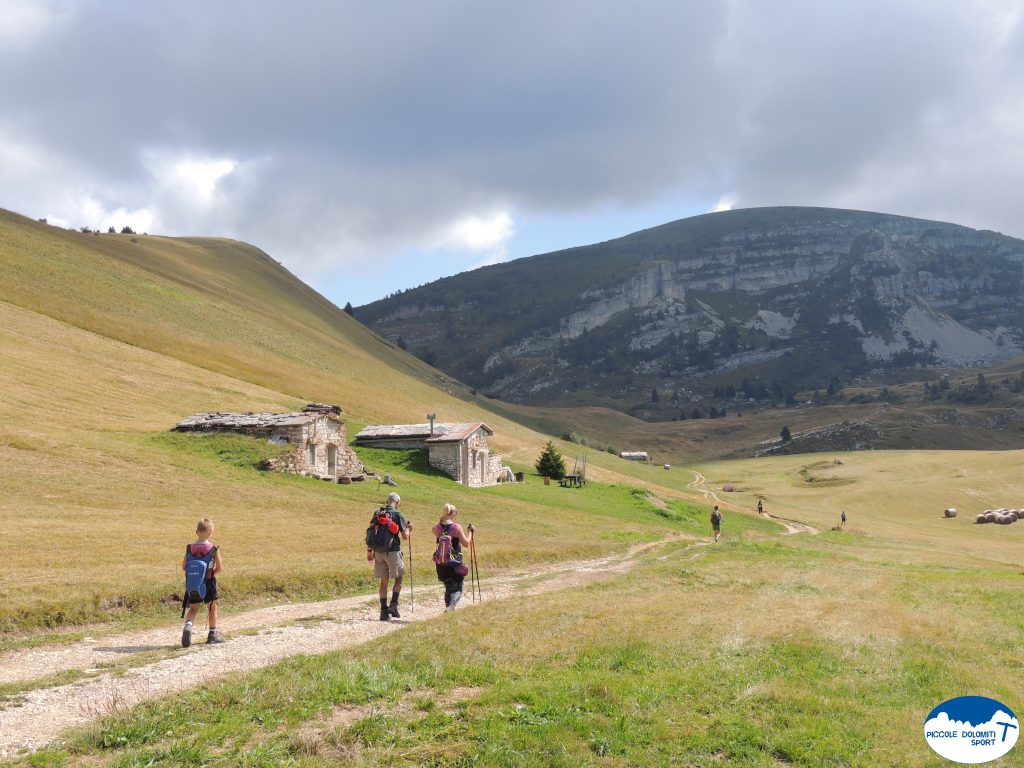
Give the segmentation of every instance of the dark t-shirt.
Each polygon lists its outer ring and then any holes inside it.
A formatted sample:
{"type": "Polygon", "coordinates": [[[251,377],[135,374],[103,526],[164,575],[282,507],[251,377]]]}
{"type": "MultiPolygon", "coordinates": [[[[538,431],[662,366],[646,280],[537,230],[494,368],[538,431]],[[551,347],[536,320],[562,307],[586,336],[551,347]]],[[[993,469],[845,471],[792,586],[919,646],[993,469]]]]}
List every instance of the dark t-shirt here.
{"type": "MultiPolygon", "coordinates": [[[[401,512],[389,505],[386,509],[392,520],[398,524],[401,532],[407,531],[407,522],[401,512]]],[[[401,536],[396,534],[393,538],[392,544],[388,551],[401,551],[401,536]]]]}

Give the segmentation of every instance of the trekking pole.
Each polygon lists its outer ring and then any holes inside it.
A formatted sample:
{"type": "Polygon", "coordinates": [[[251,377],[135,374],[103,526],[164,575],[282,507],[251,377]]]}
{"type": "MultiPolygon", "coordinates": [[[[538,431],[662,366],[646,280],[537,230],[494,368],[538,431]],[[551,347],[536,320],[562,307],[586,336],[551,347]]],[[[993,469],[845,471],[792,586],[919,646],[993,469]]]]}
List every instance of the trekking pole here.
{"type": "Polygon", "coordinates": [[[410,564],[409,562],[409,580],[411,607],[411,612],[414,613],[415,609],[413,570],[413,543],[412,534],[410,530],[408,541],[409,543],[410,564]]]}
{"type": "Polygon", "coordinates": [[[474,538],[470,540],[470,565],[469,563],[470,570],[469,574],[471,583],[471,594],[473,605],[476,601],[475,573],[475,533],[474,538]]]}
{"type": "Polygon", "coordinates": [[[474,538],[471,542],[471,559],[473,567],[473,575],[470,577],[474,580],[472,585],[474,590],[474,602],[476,602],[477,596],[480,602],[482,602],[482,590],[480,590],[479,581],[479,570],[475,546],[475,534],[474,538]]]}

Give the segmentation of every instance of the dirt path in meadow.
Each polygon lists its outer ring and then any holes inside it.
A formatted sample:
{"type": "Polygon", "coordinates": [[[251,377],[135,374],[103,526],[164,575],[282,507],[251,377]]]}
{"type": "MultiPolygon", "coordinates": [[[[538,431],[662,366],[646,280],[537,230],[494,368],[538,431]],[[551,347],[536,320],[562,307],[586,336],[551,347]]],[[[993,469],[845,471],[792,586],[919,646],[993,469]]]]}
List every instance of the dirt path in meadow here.
{"type": "MultiPolygon", "coordinates": [[[[112,714],[123,713],[142,701],[184,690],[233,673],[257,669],[298,654],[318,654],[358,645],[416,622],[443,616],[443,591],[432,571],[417,573],[419,584],[414,584],[416,607],[412,612],[408,587],[403,591],[402,618],[379,622],[379,605],[375,596],[360,596],[328,601],[279,605],[234,615],[226,610],[222,625],[230,642],[210,647],[202,643],[206,628],[197,623],[195,635],[199,643],[188,650],[180,648],[181,622],[176,621],[163,627],[84,639],[73,644],[48,645],[0,654],[0,685],[26,685],[63,673],[82,676],[76,682],[28,690],[0,703],[0,759],[52,743],[63,731],[112,714]]],[[[482,580],[482,595],[485,600],[522,601],[534,595],[582,585],[636,568],[640,554],[666,542],[692,538],[676,533],[664,540],[632,546],[626,553],[585,561],[559,564],[482,580]]],[[[816,534],[819,530],[798,521],[765,515],[785,528],[787,534],[816,534]]],[[[694,481],[687,486],[715,503],[734,508],[706,487],[706,477],[696,471],[694,481]]],[[[470,580],[460,610],[471,609],[470,580]]],[[[707,545],[709,541],[693,539],[687,549],[707,545]]]]}
{"type": "MultiPolygon", "coordinates": [[[[377,597],[359,596],[330,601],[281,605],[233,615],[227,610],[221,623],[229,642],[208,647],[202,642],[206,631],[197,621],[195,636],[200,643],[187,650],[180,647],[181,621],[155,629],[91,638],[72,644],[45,646],[0,654],[0,684],[27,684],[55,674],[79,672],[87,676],[73,683],[29,690],[0,705],[0,759],[49,744],[67,729],[112,714],[125,712],[140,702],[193,687],[232,673],[257,669],[298,654],[319,654],[361,644],[416,622],[443,616],[443,590],[432,572],[415,573],[415,611],[411,610],[408,585],[403,591],[402,618],[381,623],[377,597]]],[[[522,601],[536,594],[575,587],[635,568],[640,554],[666,542],[690,538],[676,534],[664,540],[632,546],[627,553],[481,580],[483,600],[522,601]]],[[[460,610],[472,609],[469,578],[460,610]]]]}
{"type": "MultiPolygon", "coordinates": [[[[791,535],[803,533],[813,535],[820,533],[819,529],[799,521],[770,514],[766,512],[763,516],[785,528],[785,535],[791,535]]],[[[715,492],[707,488],[705,475],[694,470],[695,479],[687,485],[688,489],[701,493],[705,499],[722,506],[726,506],[737,510],[736,506],[719,498],[715,492]]]]}

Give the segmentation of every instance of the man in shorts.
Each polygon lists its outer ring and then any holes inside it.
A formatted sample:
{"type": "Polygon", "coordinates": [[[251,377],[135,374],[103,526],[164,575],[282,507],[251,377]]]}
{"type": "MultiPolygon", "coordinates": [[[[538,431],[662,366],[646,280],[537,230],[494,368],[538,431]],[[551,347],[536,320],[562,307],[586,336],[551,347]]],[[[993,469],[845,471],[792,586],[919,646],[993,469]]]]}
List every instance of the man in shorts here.
{"type": "Polygon", "coordinates": [[[393,492],[388,495],[385,506],[377,515],[385,514],[389,518],[391,526],[397,528],[390,537],[386,549],[378,550],[367,548],[367,560],[374,563],[374,577],[380,579],[379,594],[381,611],[379,620],[384,621],[400,617],[398,609],[398,600],[404,574],[404,563],[400,540],[409,538],[412,530],[412,524],[406,520],[399,510],[401,499],[398,493],[393,492]],[[390,606],[387,599],[389,579],[392,583],[392,589],[390,606]]]}
{"type": "Polygon", "coordinates": [[[711,521],[714,537],[714,541],[717,542],[721,535],[721,529],[722,515],[718,505],[715,505],[711,517],[711,521]]]}

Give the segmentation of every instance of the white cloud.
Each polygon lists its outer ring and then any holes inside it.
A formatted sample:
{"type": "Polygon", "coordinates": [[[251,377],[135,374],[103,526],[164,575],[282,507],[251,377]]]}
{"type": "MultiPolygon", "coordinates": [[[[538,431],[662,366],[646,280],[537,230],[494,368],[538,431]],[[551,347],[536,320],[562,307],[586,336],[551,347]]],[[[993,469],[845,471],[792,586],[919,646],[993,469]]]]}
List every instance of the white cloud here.
{"type": "Polygon", "coordinates": [[[130,210],[123,206],[109,210],[99,201],[90,195],[85,195],[81,200],[82,219],[89,225],[104,231],[111,227],[118,230],[127,225],[137,232],[151,232],[159,227],[158,215],[155,211],[147,207],[130,210]]]}
{"type": "Polygon", "coordinates": [[[239,162],[229,158],[194,157],[190,155],[178,156],[160,152],[150,152],[144,158],[144,163],[154,178],[158,186],[175,194],[182,202],[206,208],[215,202],[218,184],[238,168],[239,162]]]}
{"type": "Polygon", "coordinates": [[[503,248],[514,236],[516,232],[514,220],[507,212],[498,212],[486,217],[478,216],[465,216],[452,223],[447,229],[441,242],[441,246],[474,252],[489,251],[503,248]]]}
{"type": "Polygon", "coordinates": [[[159,217],[155,211],[146,207],[130,210],[122,206],[108,210],[105,205],[90,193],[80,193],[65,200],[56,210],[52,210],[44,216],[51,225],[68,228],[76,228],[83,226],[104,231],[112,226],[119,232],[125,225],[137,232],[152,232],[160,227],[159,217]]]}
{"type": "Polygon", "coordinates": [[[720,212],[732,210],[738,202],[738,198],[733,195],[723,195],[717,202],[711,212],[720,212]]]}
{"type": "Polygon", "coordinates": [[[432,251],[445,249],[483,255],[484,259],[468,268],[475,268],[505,261],[507,253],[507,245],[516,235],[515,222],[511,215],[503,211],[487,215],[471,215],[460,217],[442,230],[431,245],[432,251]]]}
{"type": "Polygon", "coordinates": [[[55,26],[68,19],[70,15],[68,9],[60,5],[40,0],[0,0],[0,48],[12,49],[27,48],[50,31],[55,26]]]}
{"type": "Polygon", "coordinates": [[[311,0],[298,15],[282,4],[187,1],[142,4],[116,0],[0,0],[0,205],[37,217],[50,212],[77,225],[99,226],[76,217],[148,211],[166,234],[216,234],[250,240],[311,281],[343,268],[347,279],[371,281],[384,263],[402,261],[396,277],[414,284],[478,260],[500,261],[521,242],[545,251],[544,234],[523,224],[535,218],[581,224],[559,244],[593,242],[595,217],[622,218],[623,211],[662,210],[677,195],[692,203],[686,211],[767,205],[830,205],[900,213],[1023,234],[1016,192],[1024,167],[1021,67],[1024,62],[1024,22],[1020,0],[865,0],[860,3],[670,3],[642,0],[626,14],[608,2],[521,3],[500,12],[480,3],[443,2],[410,8],[408,23],[397,31],[384,5],[311,0]],[[246,35],[217,35],[244,15],[246,35]],[[81,205],[86,193],[102,204],[99,211],[81,205]]]}

